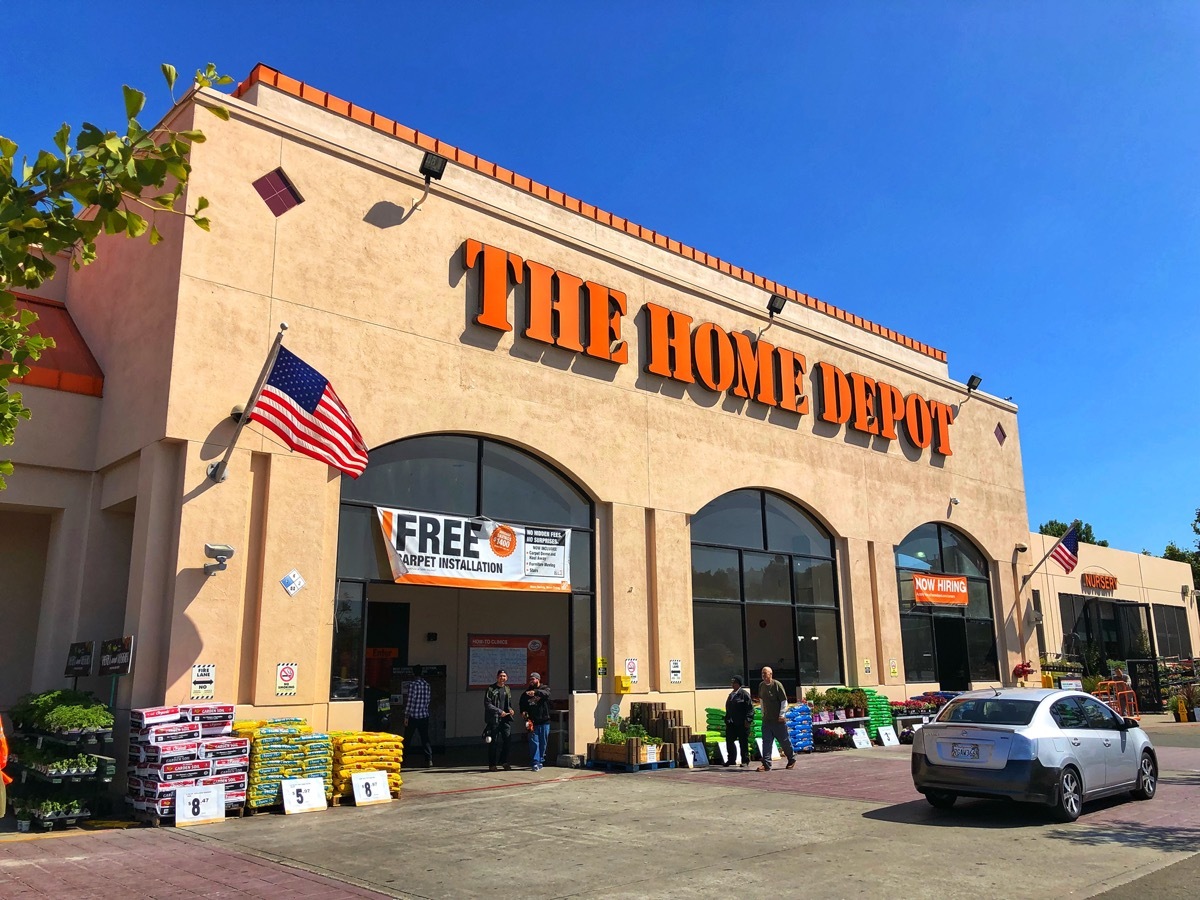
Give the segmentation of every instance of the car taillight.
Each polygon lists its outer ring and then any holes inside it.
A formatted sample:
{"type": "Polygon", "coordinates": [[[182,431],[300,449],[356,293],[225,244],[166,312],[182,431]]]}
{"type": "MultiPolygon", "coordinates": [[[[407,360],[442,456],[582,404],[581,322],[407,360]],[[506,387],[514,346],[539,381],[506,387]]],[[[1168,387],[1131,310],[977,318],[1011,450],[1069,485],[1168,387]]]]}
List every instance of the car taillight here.
{"type": "Polygon", "coordinates": [[[1038,744],[1036,739],[1031,739],[1020,734],[1014,734],[1011,741],[1009,752],[1009,759],[1026,760],[1032,760],[1038,758],[1038,744]]]}

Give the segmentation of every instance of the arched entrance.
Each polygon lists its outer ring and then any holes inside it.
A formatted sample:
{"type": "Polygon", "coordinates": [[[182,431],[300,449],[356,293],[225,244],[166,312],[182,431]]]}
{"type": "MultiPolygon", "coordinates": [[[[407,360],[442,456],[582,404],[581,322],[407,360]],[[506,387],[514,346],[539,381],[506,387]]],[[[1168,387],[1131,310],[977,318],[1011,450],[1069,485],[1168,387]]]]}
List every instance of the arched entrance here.
{"type": "Polygon", "coordinates": [[[817,520],[789,500],[766,491],[749,489],[730,492],[710,502],[693,516],[691,524],[695,671],[698,688],[727,687],[732,674],[739,674],[751,684],[762,666],[771,664],[777,677],[792,693],[798,684],[841,684],[844,675],[833,538],[817,520]]]}
{"type": "Polygon", "coordinates": [[[536,645],[538,666],[556,698],[595,690],[594,509],[588,496],[562,473],[525,451],[498,441],[468,435],[440,434],[405,439],[374,449],[360,479],[343,478],[337,568],[338,583],[331,676],[331,700],[364,700],[364,726],[383,721],[374,714],[396,696],[412,665],[422,664],[435,693],[431,722],[434,744],[477,739],[482,726],[482,678],[495,676],[495,662],[509,649],[515,662],[501,664],[524,677],[536,645]],[[460,547],[465,530],[486,544],[493,530],[568,534],[569,588],[528,590],[507,581],[501,589],[456,570],[447,577],[399,583],[381,524],[380,509],[429,521],[438,516],[451,523],[460,547]]]}
{"type": "Polygon", "coordinates": [[[996,643],[988,564],[982,552],[964,534],[947,525],[929,522],[912,531],[895,549],[901,628],[906,678],[907,682],[937,682],[942,690],[961,691],[969,689],[972,681],[994,681],[998,679],[996,643]],[[937,582],[925,590],[925,579],[931,575],[937,582]]]}

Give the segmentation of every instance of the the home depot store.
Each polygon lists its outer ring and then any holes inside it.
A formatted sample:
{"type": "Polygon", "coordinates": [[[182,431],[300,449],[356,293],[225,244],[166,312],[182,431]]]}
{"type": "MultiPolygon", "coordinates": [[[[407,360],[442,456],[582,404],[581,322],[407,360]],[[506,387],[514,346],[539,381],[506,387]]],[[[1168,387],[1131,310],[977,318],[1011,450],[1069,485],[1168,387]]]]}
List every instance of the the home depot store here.
{"type": "Polygon", "coordinates": [[[785,682],[873,684],[892,694],[996,682],[1036,645],[1017,586],[1028,561],[1014,549],[1028,538],[1015,406],[950,380],[944,353],[715,258],[259,66],[233,99],[201,91],[172,112],[173,127],[202,127],[209,140],[193,149],[193,192],[212,201],[212,233],[161,221],[162,245],[107,240],[96,265],[60,276],[45,294],[65,304],[63,340],[87,344],[103,377],[103,397],[31,385],[25,393],[36,419],[22,428],[13,456],[20,467],[0,505],[5,568],[21,586],[15,639],[32,649],[4,664],[10,692],[57,683],[69,642],[136,633],[135,672],[120,683],[119,706],[187,699],[194,664],[213,665],[216,697],[308,716],[319,726],[357,726],[365,699],[389,693],[393,669],[417,663],[444,667],[446,736],[476,739],[482,722],[480,685],[500,663],[519,673],[541,665],[557,698],[569,700],[574,746],[589,740],[613,701],[613,673],[636,670],[635,689],[694,715],[721,699],[730,675],[771,664],[785,682]],[[222,484],[206,476],[234,431],[228,409],[246,399],[281,320],[292,352],[332,380],[370,448],[370,465],[357,481],[287,449],[257,424],[242,433],[222,484]],[[451,160],[416,213],[426,149],[451,160]],[[235,548],[226,570],[207,577],[205,543],[235,548]],[[918,595],[913,575],[945,576],[954,587],[918,595]],[[195,109],[219,102],[232,112],[226,123],[195,109]],[[789,300],[766,333],[771,295],[789,300]]]}

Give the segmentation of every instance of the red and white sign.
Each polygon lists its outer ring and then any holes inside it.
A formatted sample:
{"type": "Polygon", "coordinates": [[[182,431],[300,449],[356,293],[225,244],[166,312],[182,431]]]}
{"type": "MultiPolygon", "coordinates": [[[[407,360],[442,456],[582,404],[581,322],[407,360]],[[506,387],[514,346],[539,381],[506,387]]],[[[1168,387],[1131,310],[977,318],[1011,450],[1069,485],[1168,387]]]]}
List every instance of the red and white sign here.
{"type": "Polygon", "coordinates": [[[928,575],[915,573],[912,576],[915,602],[920,603],[943,605],[964,606],[968,605],[968,593],[967,578],[962,576],[928,575]]]}
{"type": "Polygon", "coordinates": [[[275,696],[296,696],[296,685],[298,664],[293,662],[287,663],[278,663],[277,668],[276,687],[275,696]]]}

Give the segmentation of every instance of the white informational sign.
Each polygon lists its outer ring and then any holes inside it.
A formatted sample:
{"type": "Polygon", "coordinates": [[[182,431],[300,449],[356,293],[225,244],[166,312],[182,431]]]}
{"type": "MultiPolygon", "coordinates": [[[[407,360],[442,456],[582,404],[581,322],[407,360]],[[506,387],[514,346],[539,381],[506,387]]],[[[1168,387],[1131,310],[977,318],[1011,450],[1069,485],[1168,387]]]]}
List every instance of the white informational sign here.
{"type": "Polygon", "coordinates": [[[883,726],[878,728],[878,732],[884,746],[899,746],[899,741],[893,726],[883,726]]]}
{"type": "Polygon", "coordinates": [[[873,745],[866,729],[856,728],[852,730],[852,739],[856,749],[870,749],[873,745]]]}
{"type": "Polygon", "coordinates": [[[275,696],[296,696],[297,672],[298,664],[293,662],[277,664],[276,685],[275,696]]]}
{"type": "Polygon", "coordinates": [[[388,551],[395,583],[493,589],[567,592],[571,591],[570,566],[570,530],[507,524],[484,518],[453,516],[378,507],[377,514],[388,551]]]}
{"type": "Polygon", "coordinates": [[[646,752],[647,762],[659,762],[659,745],[646,745],[646,752]]]}
{"type": "Polygon", "coordinates": [[[354,800],[356,806],[363,806],[389,802],[392,798],[387,778],[387,773],[383,771],[356,772],[351,775],[352,781],[354,800]]]}
{"type": "Polygon", "coordinates": [[[292,569],[280,582],[289,596],[293,597],[307,584],[297,569],[292,569]]]}
{"type": "Polygon", "coordinates": [[[687,743],[681,744],[681,749],[684,759],[686,768],[694,768],[695,756],[694,749],[691,744],[687,743]]]}
{"type": "Polygon", "coordinates": [[[177,789],[175,800],[175,823],[177,827],[223,822],[225,818],[225,785],[209,785],[205,786],[181,787],[177,789]]]}
{"type": "Polygon", "coordinates": [[[625,672],[630,678],[633,684],[638,684],[638,669],[639,667],[637,658],[627,658],[625,661],[625,672]]]}
{"type": "MultiPolygon", "coordinates": [[[[722,763],[730,763],[727,746],[724,740],[717,743],[718,753],[722,763]]],[[[741,754],[741,747],[740,742],[735,742],[734,747],[734,763],[739,765],[742,763],[741,754]]]]}
{"type": "Polygon", "coordinates": [[[1076,679],[1064,678],[1060,680],[1060,687],[1064,690],[1076,690],[1081,691],[1083,688],[1081,679],[1076,679]]]}
{"type": "Polygon", "coordinates": [[[538,672],[544,684],[549,675],[549,635],[516,635],[470,634],[468,638],[468,688],[485,688],[494,683],[498,670],[503,669],[508,675],[508,684],[516,693],[527,684],[529,673],[538,672]]]}
{"type": "MultiPolygon", "coordinates": [[[[777,760],[782,758],[781,750],[777,740],[772,745],[772,751],[771,760],[777,760]]],[[[760,738],[755,739],[760,758],[763,758],[763,739],[760,738]]]]}
{"type": "Polygon", "coordinates": [[[320,778],[294,778],[281,780],[281,789],[285,814],[302,813],[327,809],[327,803],[325,795],[324,780],[320,778]]]}
{"type": "Polygon", "coordinates": [[[215,698],[215,664],[196,664],[192,666],[190,700],[210,700],[215,698]]]}
{"type": "Polygon", "coordinates": [[[670,671],[670,683],[674,684],[678,684],[682,683],[682,661],[678,659],[673,659],[669,661],[670,671]]]}

